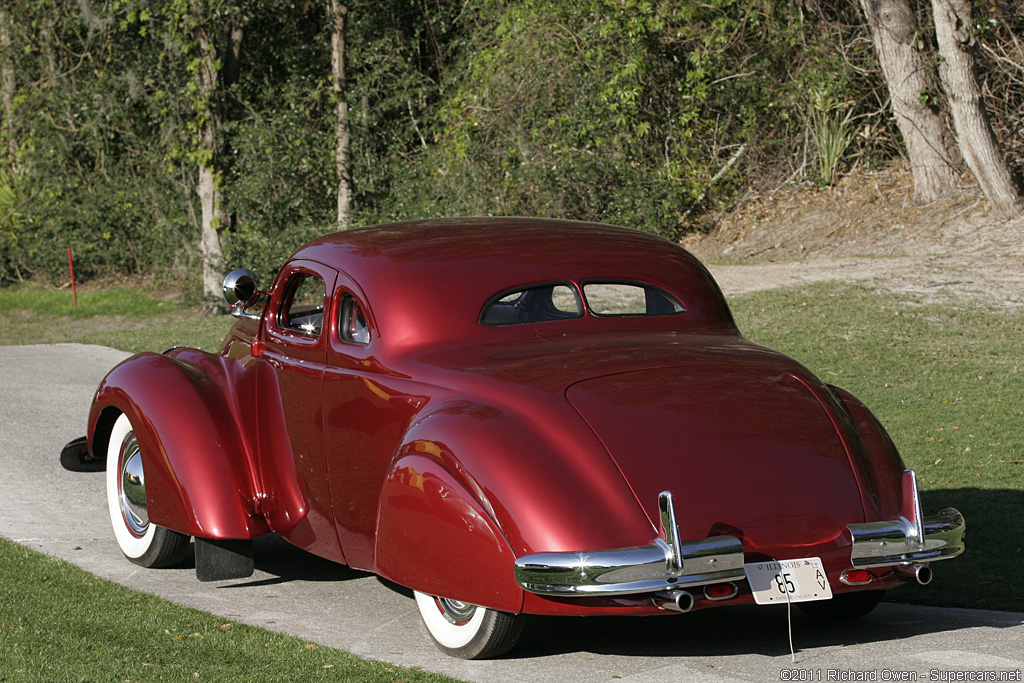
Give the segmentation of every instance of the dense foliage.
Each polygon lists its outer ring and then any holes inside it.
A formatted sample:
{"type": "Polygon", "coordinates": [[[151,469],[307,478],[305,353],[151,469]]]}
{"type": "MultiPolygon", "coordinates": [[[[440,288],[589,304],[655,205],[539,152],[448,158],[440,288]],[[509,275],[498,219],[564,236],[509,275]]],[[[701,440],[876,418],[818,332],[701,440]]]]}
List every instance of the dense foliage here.
{"type": "MultiPolygon", "coordinates": [[[[884,163],[900,153],[885,107],[885,92],[856,3],[809,0],[423,0],[351,0],[348,9],[346,55],[355,225],[398,219],[469,214],[537,215],[609,221],[672,236],[694,229],[748,186],[796,180],[826,184],[855,163],[884,163]]],[[[205,118],[219,112],[218,181],[230,222],[223,234],[225,261],[267,272],[291,249],[334,225],[337,189],[330,30],[326,0],[9,0],[0,12],[0,61],[4,94],[0,183],[0,283],[32,278],[58,281],[65,276],[67,247],[75,252],[76,272],[84,277],[142,272],[195,280],[198,255],[197,169],[209,153],[196,140],[205,118]],[[232,28],[245,33],[235,75],[214,98],[197,88],[196,26],[223,38],[232,28]]],[[[1019,11],[999,0],[987,4],[977,28],[996,128],[1019,166],[1019,123],[1024,97],[1019,11]]]]}

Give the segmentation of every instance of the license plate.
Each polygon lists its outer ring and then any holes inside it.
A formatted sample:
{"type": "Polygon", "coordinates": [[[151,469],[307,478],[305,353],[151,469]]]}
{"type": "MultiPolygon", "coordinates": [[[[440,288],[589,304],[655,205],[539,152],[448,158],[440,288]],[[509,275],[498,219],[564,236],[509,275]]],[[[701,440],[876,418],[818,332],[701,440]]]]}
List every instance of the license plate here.
{"type": "Polygon", "coordinates": [[[778,561],[769,561],[745,564],[744,569],[756,603],[761,604],[772,604],[821,600],[831,599],[832,592],[820,558],[804,558],[778,561]]]}

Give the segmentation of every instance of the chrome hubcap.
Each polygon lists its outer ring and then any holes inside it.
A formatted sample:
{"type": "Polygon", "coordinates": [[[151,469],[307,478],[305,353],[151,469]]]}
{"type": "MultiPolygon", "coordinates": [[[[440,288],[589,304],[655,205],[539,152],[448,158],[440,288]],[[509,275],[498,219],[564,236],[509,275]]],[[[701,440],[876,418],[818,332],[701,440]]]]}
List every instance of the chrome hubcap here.
{"type": "Polygon", "coordinates": [[[436,601],[441,613],[448,622],[454,625],[462,625],[469,622],[476,610],[477,606],[460,601],[443,598],[437,598],[436,601]]]}
{"type": "Polygon", "coordinates": [[[118,498],[123,518],[130,531],[137,536],[144,535],[149,525],[149,519],[146,504],[145,485],[141,454],[137,441],[133,433],[129,433],[125,438],[121,446],[118,498]]]}

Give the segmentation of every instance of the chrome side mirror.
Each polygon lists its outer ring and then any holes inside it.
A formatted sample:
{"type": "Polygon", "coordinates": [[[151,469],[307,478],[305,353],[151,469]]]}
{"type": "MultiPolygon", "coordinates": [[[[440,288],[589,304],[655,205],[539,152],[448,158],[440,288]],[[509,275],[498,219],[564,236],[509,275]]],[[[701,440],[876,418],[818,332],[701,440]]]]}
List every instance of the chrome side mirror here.
{"type": "Polygon", "coordinates": [[[260,293],[257,286],[255,276],[251,271],[240,269],[227,274],[223,284],[223,293],[228,304],[234,306],[240,310],[253,303],[260,293]]]}

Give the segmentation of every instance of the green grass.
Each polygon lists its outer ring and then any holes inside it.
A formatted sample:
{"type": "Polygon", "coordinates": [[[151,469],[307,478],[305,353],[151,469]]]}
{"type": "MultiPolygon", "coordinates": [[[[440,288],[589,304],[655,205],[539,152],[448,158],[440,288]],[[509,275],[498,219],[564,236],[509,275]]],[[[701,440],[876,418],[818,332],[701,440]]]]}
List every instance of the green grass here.
{"type": "Polygon", "coordinates": [[[0,681],[70,682],[75,681],[241,681],[258,682],[301,681],[436,682],[453,680],[440,675],[358,658],[344,652],[217,617],[94,577],[66,562],[31,551],[4,538],[0,543],[0,681]]]}
{"type": "Polygon", "coordinates": [[[947,506],[957,507],[967,518],[967,551],[962,557],[934,565],[936,578],[929,587],[907,587],[893,593],[892,599],[914,603],[1024,611],[1024,587],[1017,576],[1024,563],[1024,535],[1019,522],[1024,499],[1024,312],[993,309],[977,304],[922,305],[914,300],[845,285],[830,284],[752,294],[732,301],[736,319],[747,337],[793,356],[825,380],[854,392],[879,417],[900,449],[907,466],[917,470],[925,515],[947,506]]]}
{"type": "Polygon", "coordinates": [[[228,316],[205,317],[198,308],[185,308],[173,300],[156,297],[137,290],[123,287],[79,292],[78,307],[74,307],[71,292],[24,287],[0,290],[0,345],[72,342],[104,345],[135,353],[143,351],[162,351],[173,345],[185,345],[212,351],[218,350],[233,320],[228,316]]]}
{"type": "Polygon", "coordinates": [[[215,352],[219,350],[233,322],[230,316],[223,315],[214,317],[199,317],[192,319],[157,320],[143,327],[99,331],[82,333],[69,340],[77,343],[102,345],[135,353],[146,351],[161,352],[172,346],[182,345],[200,349],[210,352],[215,352]]]}

